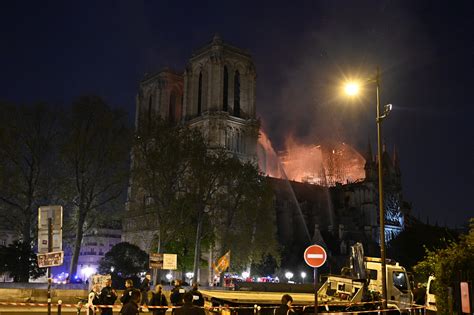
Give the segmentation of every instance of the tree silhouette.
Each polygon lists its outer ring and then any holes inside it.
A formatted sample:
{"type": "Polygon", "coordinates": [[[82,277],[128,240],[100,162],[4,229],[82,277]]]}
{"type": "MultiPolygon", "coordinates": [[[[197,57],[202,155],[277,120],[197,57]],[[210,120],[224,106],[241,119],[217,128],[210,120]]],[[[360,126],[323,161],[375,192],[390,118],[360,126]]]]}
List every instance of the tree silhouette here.
{"type": "Polygon", "coordinates": [[[73,277],[76,273],[79,254],[84,233],[87,228],[94,226],[97,220],[104,216],[114,202],[121,201],[127,184],[130,135],[126,122],[125,114],[118,110],[112,110],[101,98],[94,96],[85,96],[78,99],[73,105],[69,114],[63,120],[64,137],[61,147],[61,156],[65,174],[64,184],[66,188],[65,194],[71,202],[72,213],[70,217],[75,231],[75,238],[73,246],[73,252],[69,274],[73,277]]]}

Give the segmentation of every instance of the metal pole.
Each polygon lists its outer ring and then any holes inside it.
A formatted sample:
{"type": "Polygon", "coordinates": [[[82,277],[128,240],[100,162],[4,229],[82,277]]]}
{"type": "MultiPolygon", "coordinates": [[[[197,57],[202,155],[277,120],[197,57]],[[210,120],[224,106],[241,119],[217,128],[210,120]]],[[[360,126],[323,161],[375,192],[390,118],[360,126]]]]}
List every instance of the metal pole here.
{"type": "Polygon", "coordinates": [[[381,258],[382,288],[382,296],[383,298],[382,305],[385,310],[387,307],[387,297],[386,274],[386,263],[385,240],[384,204],[383,195],[383,179],[382,156],[382,143],[381,135],[382,131],[381,127],[382,119],[380,113],[380,72],[379,67],[377,67],[376,80],[376,96],[377,100],[376,104],[377,108],[376,111],[377,133],[378,155],[378,177],[379,199],[379,203],[380,247],[381,258]]]}
{"type": "Polygon", "coordinates": [[[317,315],[318,313],[318,293],[317,289],[318,279],[317,272],[317,268],[313,268],[314,270],[314,283],[315,299],[314,315],[317,315]]]}
{"type": "Polygon", "coordinates": [[[58,300],[58,306],[57,315],[61,315],[62,309],[62,300],[58,300]]]}
{"type": "MultiPolygon", "coordinates": [[[[47,270],[48,285],[47,292],[48,312],[48,315],[51,315],[51,285],[52,281],[51,276],[51,267],[48,267],[47,270]]],[[[48,253],[52,252],[52,247],[53,237],[52,232],[53,234],[52,223],[52,218],[48,218],[48,253]]]]}

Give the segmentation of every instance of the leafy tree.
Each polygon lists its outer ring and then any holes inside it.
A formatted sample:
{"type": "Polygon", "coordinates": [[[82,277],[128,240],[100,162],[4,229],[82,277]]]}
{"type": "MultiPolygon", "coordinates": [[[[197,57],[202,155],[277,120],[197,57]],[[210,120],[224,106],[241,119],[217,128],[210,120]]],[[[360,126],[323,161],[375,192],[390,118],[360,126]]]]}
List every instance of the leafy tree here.
{"type": "Polygon", "coordinates": [[[122,198],[127,184],[128,173],[129,141],[130,137],[126,122],[126,115],[121,111],[111,109],[101,98],[94,96],[85,96],[78,99],[73,105],[69,114],[64,119],[64,136],[61,148],[61,157],[65,172],[69,176],[65,179],[66,195],[71,202],[73,214],[71,218],[75,233],[75,238],[73,246],[73,252],[69,274],[72,276],[76,274],[79,254],[84,233],[87,228],[94,226],[97,220],[105,215],[107,210],[113,209],[114,203],[119,208],[118,202],[123,202],[122,198]]]}
{"type": "Polygon", "coordinates": [[[255,274],[263,276],[274,275],[279,265],[279,263],[275,258],[270,255],[267,255],[261,262],[252,264],[252,269],[255,274]]]}
{"type": "Polygon", "coordinates": [[[182,125],[174,126],[159,120],[147,121],[137,133],[133,154],[132,180],[135,188],[132,192],[135,207],[145,207],[157,214],[156,249],[161,252],[164,247],[178,253],[183,264],[180,268],[188,268],[188,259],[192,249],[194,253],[193,270],[195,276],[201,263],[201,245],[213,244],[219,234],[219,242],[225,242],[223,249],[231,244],[237,258],[234,263],[241,266],[260,261],[265,255],[271,253],[277,256],[274,226],[271,208],[272,196],[266,181],[252,164],[243,164],[223,150],[210,149],[199,132],[182,125]],[[264,220],[271,220],[268,224],[259,225],[264,220]],[[262,235],[265,241],[263,245],[260,239],[262,235]]]}
{"type": "Polygon", "coordinates": [[[149,258],[148,254],[135,245],[125,242],[121,242],[112,247],[109,252],[106,253],[99,263],[99,272],[102,274],[111,274],[114,288],[123,288],[125,279],[132,279],[135,284],[139,284],[139,273],[143,272],[148,270],[148,264],[149,258]]]}
{"type": "Polygon", "coordinates": [[[99,272],[104,274],[109,273],[113,270],[113,272],[125,278],[135,276],[140,273],[148,270],[148,262],[149,258],[147,253],[142,250],[137,246],[126,242],[122,242],[115,245],[104,255],[99,264],[99,272]]]}
{"type": "Polygon", "coordinates": [[[474,270],[474,219],[470,220],[470,229],[468,235],[461,235],[459,242],[450,241],[446,247],[433,250],[426,250],[425,258],[416,265],[414,269],[418,276],[428,280],[428,275],[434,275],[438,285],[434,288],[437,300],[437,304],[438,312],[442,314],[449,314],[448,301],[448,288],[453,286],[461,280],[470,281],[474,281],[474,275],[471,270],[474,270]],[[458,277],[460,273],[464,273],[466,276],[463,280],[458,277]]]}
{"type": "Polygon", "coordinates": [[[423,259],[425,251],[424,248],[431,250],[442,247],[446,247],[449,242],[456,241],[458,236],[457,233],[446,228],[424,224],[420,222],[415,222],[414,224],[409,226],[390,242],[387,247],[388,257],[393,258],[407,268],[411,268],[419,261],[423,259]]]}
{"type": "MultiPolygon", "coordinates": [[[[206,146],[199,146],[200,152],[190,160],[190,165],[185,183],[185,192],[183,196],[190,217],[195,224],[195,238],[194,255],[193,272],[196,278],[198,273],[198,269],[201,264],[201,245],[204,237],[205,223],[211,223],[209,218],[215,215],[219,208],[218,200],[217,196],[219,192],[219,181],[224,171],[226,158],[221,152],[214,154],[208,152],[206,146]]],[[[209,226],[206,230],[213,231],[213,227],[209,226]]]]}
{"type": "Polygon", "coordinates": [[[132,199],[136,201],[134,206],[140,207],[144,206],[148,210],[153,211],[157,216],[155,241],[157,253],[163,251],[162,245],[174,240],[187,219],[184,212],[183,203],[178,196],[182,195],[189,157],[195,154],[193,145],[201,137],[198,133],[181,126],[173,126],[166,122],[158,119],[150,122],[137,131],[133,149],[132,182],[135,184],[131,193],[132,199]]]}
{"type": "Polygon", "coordinates": [[[35,279],[45,274],[46,269],[38,267],[37,261],[37,257],[32,248],[31,244],[28,244],[21,241],[17,241],[7,246],[0,246],[0,273],[8,273],[10,277],[12,277],[14,282],[24,282],[24,275],[26,274],[34,279],[35,279]]]}
{"type": "MultiPolygon", "coordinates": [[[[54,144],[58,132],[58,114],[45,104],[38,104],[31,106],[16,106],[12,104],[0,104],[0,219],[5,222],[15,231],[19,233],[21,239],[24,244],[31,244],[34,234],[37,215],[37,208],[42,205],[48,204],[51,199],[55,181],[53,174],[55,167],[54,144]]],[[[18,267],[17,280],[27,282],[29,278],[28,270],[32,268],[24,258],[17,263],[26,264],[18,267]]]]}
{"type": "Polygon", "coordinates": [[[238,159],[230,158],[226,161],[225,169],[220,184],[220,194],[217,198],[218,202],[218,215],[214,215],[218,238],[221,248],[221,256],[230,249],[232,253],[232,267],[239,269],[247,268],[252,264],[260,264],[269,254],[279,262],[279,254],[277,242],[275,237],[276,231],[275,215],[273,209],[273,192],[266,180],[259,172],[256,166],[250,163],[242,164],[238,159]]]}
{"type": "Polygon", "coordinates": [[[175,239],[171,241],[166,244],[166,251],[171,253],[175,253],[178,255],[177,266],[182,273],[183,281],[186,273],[193,268],[194,258],[193,253],[194,255],[194,230],[188,229],[182,229],[182,232],[177,234],[176,235],[175,239]]]}

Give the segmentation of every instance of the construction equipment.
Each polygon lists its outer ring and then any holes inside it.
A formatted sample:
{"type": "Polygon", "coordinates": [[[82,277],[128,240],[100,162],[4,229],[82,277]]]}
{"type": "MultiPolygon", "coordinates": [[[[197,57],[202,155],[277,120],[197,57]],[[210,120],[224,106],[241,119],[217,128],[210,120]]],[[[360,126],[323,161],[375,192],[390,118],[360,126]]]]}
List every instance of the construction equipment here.
{"type": "MultiPolygon", "coordinates": [[[[380,258],[368,257],[363,257],[362,244],[358,243],[352,247],[351,267],[345,271],[349,271],[349,275],[329,275],[326,281],[318,291],[318,299],[324,304],[340,307],[349,304],[357,304],[361,306],[361,309],[372,309],[379,306],[381,301],[382,289],[382,262],[380,258]]],[[[413,305],[413,296],[407,273],[404,267],[393,261],[387,259],[386,264],[387,294],[388,298],[387,304],[389,308],[395,308],[401,310],[407,309],[413,305]]]]}

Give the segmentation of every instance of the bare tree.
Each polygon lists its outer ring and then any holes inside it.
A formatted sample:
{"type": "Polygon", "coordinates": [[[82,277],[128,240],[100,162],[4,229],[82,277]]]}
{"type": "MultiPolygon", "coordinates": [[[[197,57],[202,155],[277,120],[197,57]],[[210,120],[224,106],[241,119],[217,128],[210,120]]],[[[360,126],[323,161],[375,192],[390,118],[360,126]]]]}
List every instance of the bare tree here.
{"type": "MultiPolygon", "coordinates": [[[[50,176],[53,171],[51,167],[54,163],[54,147],[53,143],[57,134],[57,114],[43,103],[32,106],[16,106],[12,104],[0,104],[0,198],[1,220],[5,222],[14,230],[18,232],[22,242],[31,248],[34,233],[38,206],[46,203],[51,196],[51,187],[54,181],[50,176]]],[[[23,266],[23,272],[17,276],[18,281],[28,282],[30,266],[23,266]]],[[[29,265],[29,259],[19,259],[20,264],[29,265]]]]}
{"type": "Polygon", "coordinates": [[[72,218],[75,229],[75,235],[72,259],[69,272],[72,278],[76,274],[79,254],[85,229],[95,223],[113,203],[123,197],[127,186],[130,134],[126,122],[126,117],[123,112],[111,109],[103,100],[95,96],[85,96],[78,99],[72,106],[70,114],[64,120],[64,131],[65,135],[61,147],[61,156],[65,171],[68,176],[64,182],[72,205],[72,218]]]}

